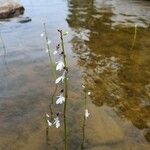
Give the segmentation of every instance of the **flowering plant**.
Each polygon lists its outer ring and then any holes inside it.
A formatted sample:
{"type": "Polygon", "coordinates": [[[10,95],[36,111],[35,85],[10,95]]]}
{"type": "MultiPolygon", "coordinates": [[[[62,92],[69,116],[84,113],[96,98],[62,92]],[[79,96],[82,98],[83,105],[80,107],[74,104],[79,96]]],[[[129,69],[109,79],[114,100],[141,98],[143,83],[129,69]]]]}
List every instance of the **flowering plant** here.
{"type": "MultiPolygon", "coordinates": [[[[45,30],[45,32],[40,35],[44,38],[45,36],[47,48],[46,46],[46,52],[48,52],[49,56],[50,67],[52,67],[53,74],[55,79],[55,84],[56,88],[52,97],[52,102],[51,104],[53,104],[53,97],[54,97],[58,86],[61,84],[63,86],[61,86],[62,88],[58,96],[56,96],[56,104],[58,105],[63,104],[63,113],[64,139],[64,149],[67,150],[67,145],[68,141],[67,136],[67,109],[68,91],[68,69],[67,62],[64,45],[64,36],[65,36],[69,33],[67,32],[63,32],[62,30],[58,30],[58,31],[60,38],[60,43],[55,47],[57,48],[53,51],[53,55],[58,57],[60,59],[55,63],[54,64],[51,56],[50,45],[51,43],[49,39],[48,38],[45,25],[44,24],[45,30]],[[58,77],[56,77],[57,71],[62,74],[58,77]],[[54,65],[55,64],[57,65],[54,65]]],[[[84,85],[82,85],[83,88],[85,93],[84,104],[84,111],[83,130],[83,137],[81,146],[83,149],[85,137],[85,123],[90,114],[87,108],[87,95],[91,95],[91,92],[87,92],[87,91],[84,85]]],[[[62,125],[61,124],[59,116],[60,113],[57,113],[57,116],[55,117],[52,116],[53,112],[50,104],[51,115],[51,118],[48,113],[47,115],[46,113],[46,120],[48,127],[50,127],[54,126],[57,128],[58,128],[62,125]]]]}

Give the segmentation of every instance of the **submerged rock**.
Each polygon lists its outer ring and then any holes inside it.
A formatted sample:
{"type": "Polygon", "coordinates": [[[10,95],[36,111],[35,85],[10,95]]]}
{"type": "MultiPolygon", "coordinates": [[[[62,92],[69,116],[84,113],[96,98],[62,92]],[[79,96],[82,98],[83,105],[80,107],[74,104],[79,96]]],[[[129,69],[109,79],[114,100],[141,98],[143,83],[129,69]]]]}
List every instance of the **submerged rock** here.
{"type": "Polygon", "coordinates": [[[23,14],[25,9],[24,8],[23,6],[18,3],[14,0],[0,0],[0,19],[10,18],[16,16],[23,14]]]}
{"type": "Polygon", "coordinates": [[[21,23],[26,23],[31,21],[31,18],[27,17],[22,17],[18,19],[18,22],[21,23]]]}

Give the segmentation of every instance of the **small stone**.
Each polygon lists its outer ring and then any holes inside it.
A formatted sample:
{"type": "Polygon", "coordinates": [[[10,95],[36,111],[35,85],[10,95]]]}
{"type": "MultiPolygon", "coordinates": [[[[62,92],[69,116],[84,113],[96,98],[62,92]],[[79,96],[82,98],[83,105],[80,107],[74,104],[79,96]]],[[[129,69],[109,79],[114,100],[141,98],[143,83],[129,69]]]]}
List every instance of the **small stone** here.
{"type": "Polygon", "coordinates": [[[19,18],[18,22],[21,23],[26,23],[31,21],[31,18],[27,17],[21,17],[23,18],[19,18]]]}

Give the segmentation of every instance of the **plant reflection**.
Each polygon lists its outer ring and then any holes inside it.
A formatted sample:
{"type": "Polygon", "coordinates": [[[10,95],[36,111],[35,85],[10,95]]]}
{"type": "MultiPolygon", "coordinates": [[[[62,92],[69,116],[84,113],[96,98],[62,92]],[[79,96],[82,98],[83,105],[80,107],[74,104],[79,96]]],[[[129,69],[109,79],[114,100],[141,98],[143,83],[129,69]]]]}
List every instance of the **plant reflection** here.
{"type": "Polygon", "coordinates": [[[149,115],[150,111],[149,92],[149,61],[147,56],[149,48],[149,32],[148,28],[142,28],[138,27],[138,35],[136,35],[136,30],[134,22],[132,27],[127,25],[128,22],[124,23],[125,27],[123,29],[121,25],[112,28],[112,16],[114,16],[113,7],[108,5],[102,8],[96,8],[93,1],[93,5],[90,4],[90,0],[80,3],[77,1],[70,0],[68,3],[69,9],[69,13],[67,19],[69,26],[73,29],[74,33],[73,37],[71,41],[74,51],[77,55],[78,63],[82,68],[85,75],[84,79],[85,84],[93,93],[92,101],[95,105],[99,106],[106,105],[113,108],[120,117],[131,121],[134,126],[141,130],[145,131],[143,133],[149,142],[149,134],[150,128],[149,121],[150,117],[149,115]],[[133,40],[132,34],[136,36],[136,40],[137,41],[133,40]]]}

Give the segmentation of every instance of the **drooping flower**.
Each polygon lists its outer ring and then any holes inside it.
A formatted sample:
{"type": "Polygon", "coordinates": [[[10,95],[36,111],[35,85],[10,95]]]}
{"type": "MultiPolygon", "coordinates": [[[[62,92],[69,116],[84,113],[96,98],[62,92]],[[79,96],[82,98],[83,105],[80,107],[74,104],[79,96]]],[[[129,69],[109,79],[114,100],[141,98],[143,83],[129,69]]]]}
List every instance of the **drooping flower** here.
{"type": "Polygon", "coordinates": [[[89,117],[90,113],[89,114],[88,109],[85,109],[85,118],[87,119],[89,117]]]}
{"type": "Polygon", "coordinates": [[[47,119],[48,126],[51,127],[52,125],[52,123],[48,120],[47,119]]]}
{"type": "Polygon", "coordinates": [[[65,66],[63,61],[57,61],[59,62],[55,62],[57,63],[56,70],[57,70],[61,71],[64,67],[65,66]]]}
{"type": "Polygon", "coordinates": [[[47,42],[48,45],[52,43],[51,42],[49,39],[47,42]]]}
{"type": "Polygon", "coordinates": [[[41,37],[44,37],[44,33],[41,33],[41,37]]]}
{"type": "Polygon", "coordinates": [[[64,80],[64,78],[65,77],[61,76],[57,78],[55,82],[57,85],[59,82],[64,80]]]}
{"type": "Polygon", "coordinates": [[[61,93],[60,96],[56,96],[59,98],[56,100],[56,104],[63,104],[61,103],[65,102],[65,96],[64,98],[63,93],[61,93]]]}
{"type": "Polygon", "coordinates": [[[62,76],[58,77],[55,82],[55,84],[58,84],[61,80],[63,83],[63,81],[65,77],[65,72],[67,71],[64,71],[62,76]]]}
{"type": "Polygon", "coordinates": [[[47,49],[44,51],[47,53],[50,51],[47,49]]]}
{"type": "Polygon", "coordinates": [[[91,92],[88,92],[89,97],[91,94],[91,92]]]}
{"type": "Polygon", "coordinates": [[[55,50],[53,53],[55,55],[59,52],[55,50]]]}
{"type": "Polygon", "coordinates": [[[85,87],[86,86],[82,85],[82,88],[85,89],[85,87]]]}
{"type": "Polygon", "coordinates": [[[49,118],[50,117],[49,114],[45,114],[47,115],[45,116],[49,118]]]}
{"type": "Polygon", "coordinates": [[[52,123],[56,125],[56,128],[59,128],[60,126],[60,122],[59,117],[55,117],[57,118],[54,118],[54,123],[52,123]]]}
{"type": "Polygon", "coordinates": [[[68,35],[70,33],[66,31],[66,32],[63,33],[64,36],[68,35]]]}

